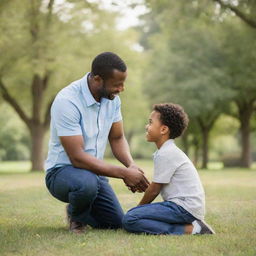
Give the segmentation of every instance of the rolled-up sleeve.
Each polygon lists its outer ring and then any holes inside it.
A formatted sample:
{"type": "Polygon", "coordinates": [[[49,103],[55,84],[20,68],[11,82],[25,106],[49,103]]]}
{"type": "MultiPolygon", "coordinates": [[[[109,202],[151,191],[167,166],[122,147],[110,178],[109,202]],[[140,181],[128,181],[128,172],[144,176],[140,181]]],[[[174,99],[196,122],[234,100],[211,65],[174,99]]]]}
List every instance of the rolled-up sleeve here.
{"type": "Polygon", "coordinates": [[[51,109],[51,118],[54,125],[56,129],[58,137],[59,136],[67,136],[82,135],[82,132],[80,122],[81,118],[81,114],[78,108],[69,100],[64,98],[64,99],[60,98],[62,99],[55,99],[51,109]]]}
{"type": "Polygon", "coordinates": [[[115,110],[114,116],[113,123],[118,122],[122,120],[121,107],[121,101],[119,97],[120,96],[117,96],[115,110]]]}

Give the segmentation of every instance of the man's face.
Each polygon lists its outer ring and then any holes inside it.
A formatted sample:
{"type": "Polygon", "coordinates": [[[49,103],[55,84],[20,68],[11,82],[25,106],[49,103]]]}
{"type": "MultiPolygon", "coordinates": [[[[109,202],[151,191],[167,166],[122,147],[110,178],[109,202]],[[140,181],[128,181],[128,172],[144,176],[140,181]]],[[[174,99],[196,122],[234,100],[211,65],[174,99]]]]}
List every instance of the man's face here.
{"type": "Polygon", "coordinates": [[[108,98],[106,99],[113,100],[120,92],[124,91],[124,83],[127,76],[127,72],[122,72],[115,69],[114,69],[112,77],[107,79],[108,80],[102,80],[101,97],[108,98]]]}
{"type": "Polygon", "coordinates": [[[149,121],[145,128],[146,128],[146,137],[147,141],[152,142],[157,142],[161,136],[161,132],[162,124],[160,120],[160,113],[155,111],[154,111],[150,114],[149,119],[149,121]]]}

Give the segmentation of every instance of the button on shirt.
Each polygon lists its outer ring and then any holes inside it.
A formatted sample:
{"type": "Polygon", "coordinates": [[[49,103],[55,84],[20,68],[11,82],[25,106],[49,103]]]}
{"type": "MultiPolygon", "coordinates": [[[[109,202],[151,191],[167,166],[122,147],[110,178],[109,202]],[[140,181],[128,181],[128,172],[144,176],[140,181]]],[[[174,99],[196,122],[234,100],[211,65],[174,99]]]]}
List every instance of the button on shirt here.
{"type": "Polygon", "coordinates": [[[84,152],[85,152],[99,159],[103,159],[108,137],[112,124],[121,120],[122,120],[121,112],[120,108],[121,104],[120,98],[117,96],[112,100],[101,98],[101,102],[97,102],[92,95],[89,89],[87,81],[88,72],[83,78],[72,83],[60,91],[57,95],[52,105],[51,110],[50,138],[49,145],[48,156],[45,165],[45,169],[48,170],[54,167],[66,165],[72,165],[60,141],[59,136],[67,136],[82,135],[84,140],[84,152]]]}
{"type": "Polygon", "coordinates": [[[154,152],[154,169],[153,182],[158,183],[164,184],[161,193],[163,200],[167,201],[171,201],[181,206],[195,217],[198,219],[203,219],[205,214],[205,197],[204,190],[202,185],[197,171],[193,164],[183,151],[182,151],[175,145],[174,140],[169,139],[165,142],[158,151],[154,152]]]}

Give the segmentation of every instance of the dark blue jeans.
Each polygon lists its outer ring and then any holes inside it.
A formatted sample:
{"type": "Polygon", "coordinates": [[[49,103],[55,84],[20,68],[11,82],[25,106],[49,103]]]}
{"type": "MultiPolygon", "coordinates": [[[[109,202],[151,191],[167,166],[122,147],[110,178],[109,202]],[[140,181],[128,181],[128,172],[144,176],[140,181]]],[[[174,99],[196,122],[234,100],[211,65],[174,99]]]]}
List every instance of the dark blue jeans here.
{"type": "Polygon", "coordinates": [[[123,220],[123,226],[128,232],[139,233],[153,234],[155,235],[160,234],[164,234],[181,235],[185,233],[185,225],[193,222],[196,218],[180,206],[172,202],[168,201],[164,201],[164,202],[148,204],[143,205],[130,209],[124,217],[123,220]]]}
{"type": "Polygon", "coordinates": [[[121,228],[122,226],[123,211],[115,194],[108,182],[107,177],[99,176],[87,170],[76,168],[72,166],[63,166],[65,167],[56,168],[50,171],[46,176],[46,185],[51,194],[56,198],[64,202],[69,203],[68,210],[69,215],[73,221],[78,221],[90,225],[95,228],[121,228]]]}

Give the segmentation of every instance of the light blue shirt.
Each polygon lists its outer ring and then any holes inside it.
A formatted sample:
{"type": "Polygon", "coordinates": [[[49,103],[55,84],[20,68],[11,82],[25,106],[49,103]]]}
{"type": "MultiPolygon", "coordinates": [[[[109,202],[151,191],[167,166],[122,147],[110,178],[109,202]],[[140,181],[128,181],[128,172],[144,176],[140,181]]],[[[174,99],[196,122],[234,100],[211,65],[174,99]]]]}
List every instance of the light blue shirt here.
{"type": "Polygon", "coordinates": [[[118,96],[111,100],[102,97],[100,102],[97,102],[92,95],[89,89],[87,81],[87,77],[89,73],[87,73],[82,79],[75,81],[60,91],[57,95],[52,105],[51,110],[50,138],[49,145],[48,156],[45,162],[45,170],[48,170],[54,167],[66,165],[72,165],[60,141],[59,136],[67,136],[82,135],[84,140],[84,152],[85,152],[99,159],[103,159],[106,146],[108,141],[108,137],[112,124],[122,120],[121,109],[121,102],[118,96]]]}

